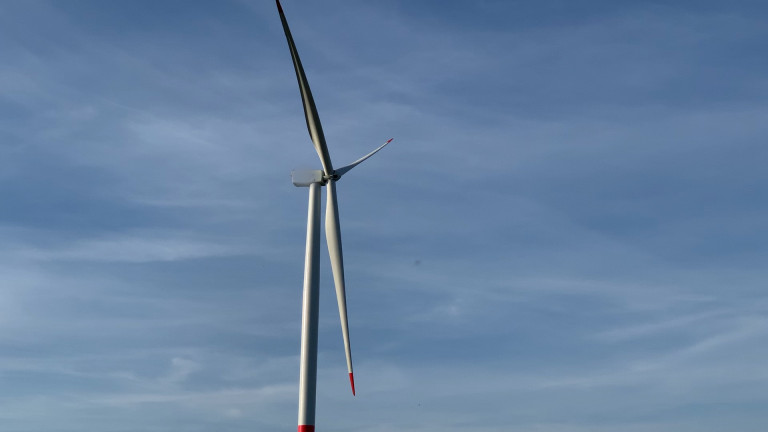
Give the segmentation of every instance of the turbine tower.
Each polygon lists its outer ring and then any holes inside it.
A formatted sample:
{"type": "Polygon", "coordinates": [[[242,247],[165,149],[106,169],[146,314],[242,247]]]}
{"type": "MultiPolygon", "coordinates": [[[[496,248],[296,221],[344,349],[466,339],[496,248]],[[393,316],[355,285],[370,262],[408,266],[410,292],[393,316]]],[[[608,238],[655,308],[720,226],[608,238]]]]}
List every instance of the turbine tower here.
{"type": "Polygon", "coordinates": [[[279,0],[275,0],[290,51],[302,99],[305,116],[309,134],[320,159],[322,170],[299,171],[292,172],[292,180],[295,187],[309,187],[309,200],[303,290],[300,367],[300,384],[298,422],[298,432],[314,432],[317,370],[317,343],[319,298],[318,294],[319,276],[319,251],[320,187],[327,186],[327,197],[325,221],[325,231],[335,286],[350,383],[353,395],[355,391],[348,327],[341,237],[335,183],[350,170],[386,146],[392,138],[374,150],[351,164],[338,169],[333,168],[313,97],[287,22],[279,0]]]}

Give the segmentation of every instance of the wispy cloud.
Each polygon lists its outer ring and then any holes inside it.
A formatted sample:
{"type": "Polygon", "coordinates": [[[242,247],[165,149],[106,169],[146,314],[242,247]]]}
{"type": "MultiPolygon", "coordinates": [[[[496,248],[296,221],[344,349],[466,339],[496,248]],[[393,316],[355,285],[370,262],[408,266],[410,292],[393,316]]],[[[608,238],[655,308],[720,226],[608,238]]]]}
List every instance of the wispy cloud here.
{"type": "Polygon", "coordinates": [[[213,242],[196,241],[190,240],[190,235],[180,235],[170,238],[162,238],[143,235],[134,236],[122,236],[114,238],[75,241],[72,245],[40,249],[17,250],[19,256],[34,260],[49,261],[96,261],[141,263],[163,261],[174,261],[238,255],[248,253],[232,245],[217,244],[213,242]]]}

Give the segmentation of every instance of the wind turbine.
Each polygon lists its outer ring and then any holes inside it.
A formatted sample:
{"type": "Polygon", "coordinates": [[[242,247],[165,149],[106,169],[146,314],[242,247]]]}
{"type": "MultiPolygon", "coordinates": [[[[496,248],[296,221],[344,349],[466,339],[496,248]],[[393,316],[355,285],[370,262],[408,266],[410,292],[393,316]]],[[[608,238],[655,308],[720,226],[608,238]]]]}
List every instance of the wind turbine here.
{"type": "Polygon", "coordinates": [[[336,292],[350,383],[353,395],[355,391],[348,326],[341,239],[335,183],[350,170],[373,155],[389,143],[390,139],[374,150],[351,164],[338,169],[333,168],[313,97],[287,22],[279,0],[275,0],[288,44],[299,86],[307,125],[310,136],[321,162],[322,170],[292,171],[292,180],[295,187],[309,187],[309,200],[303,290],[300,368],[300,383],[298,425],[298,432],[314,432],[317,370],[317,360],[319,262],[320,187],[327,186],[327,200],[325,220],[326,237],[336,292]]]}

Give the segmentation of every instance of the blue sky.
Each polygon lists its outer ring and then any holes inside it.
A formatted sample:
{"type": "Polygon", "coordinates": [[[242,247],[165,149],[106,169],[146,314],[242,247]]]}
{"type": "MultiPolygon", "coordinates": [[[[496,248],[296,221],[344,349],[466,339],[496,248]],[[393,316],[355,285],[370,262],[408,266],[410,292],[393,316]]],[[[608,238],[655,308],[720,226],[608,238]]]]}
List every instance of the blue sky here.
{"type": "MultiPolygon", "coordinates": [[[[394,143],[338,183],[357,397],[350,395],[329,266],[323,254],[317,430],[384,432],[597,431],[658,432],[763,431],[768,418],[768,296],[766,292],[768,246],[768,110],[767,7],[761,2],[384,1],[376,2],[284,0],[283,5],[313,89],[334,164],[347,164],[393,136],[394,143]]],[[[306,191],[290,185],[291,169],[319,166],[305,127],[294,71],[273,1],[71,1],[0,2],[0,429],[10,432],[280,431],[295,428],[306,191]]]]}

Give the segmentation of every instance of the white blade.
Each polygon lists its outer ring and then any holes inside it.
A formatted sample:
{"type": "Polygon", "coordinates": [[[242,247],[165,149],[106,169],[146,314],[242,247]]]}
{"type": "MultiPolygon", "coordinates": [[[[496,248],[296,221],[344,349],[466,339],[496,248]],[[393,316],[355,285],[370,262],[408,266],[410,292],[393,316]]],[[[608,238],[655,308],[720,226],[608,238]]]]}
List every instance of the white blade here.
{"type": "Polygon", "coordinates": [[[368,154],[359,159],[351,164],[336,170],[335,173],[339,178],[344,174],[356,166],[372,156],[383,148],[393,140],[392,137],[383,144],[368,154]]]}
{"type": "Polygon", "coordinates": [[[340,318],[350,382],[353,394],[354,395],[355,391],[348,326],[343,263],[342,250],[339,222],[338,207],[336,198],[335,181],[331,180],[327,185],[328,194],[327,201],[325,221],[326,238],[329,252],[335,285],[340,318]]]}
{"type": "Polygon", "coordinates": [[[308,130],[322,164],[324,172],[328,176],[333,175],[333,169],[324,136],[319,117],[311,91],[295,45],[286,19],[281,6],[279,0],[275,0],[289,47],[299,86],[308,130]]]}

